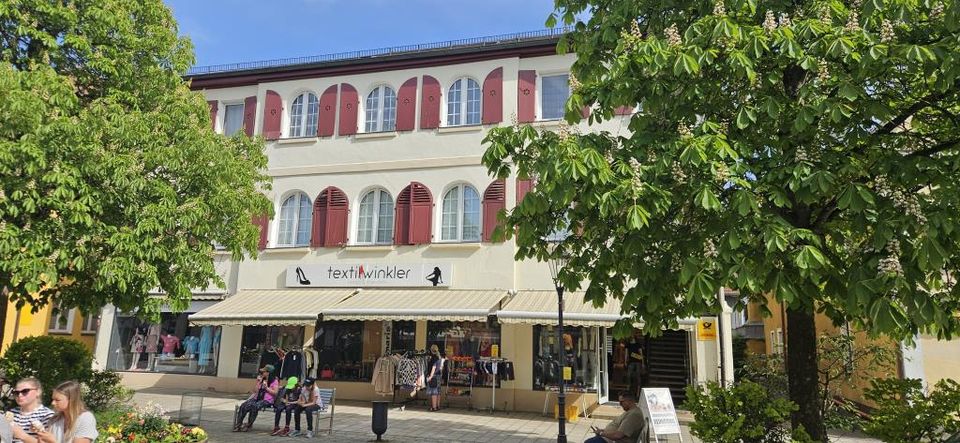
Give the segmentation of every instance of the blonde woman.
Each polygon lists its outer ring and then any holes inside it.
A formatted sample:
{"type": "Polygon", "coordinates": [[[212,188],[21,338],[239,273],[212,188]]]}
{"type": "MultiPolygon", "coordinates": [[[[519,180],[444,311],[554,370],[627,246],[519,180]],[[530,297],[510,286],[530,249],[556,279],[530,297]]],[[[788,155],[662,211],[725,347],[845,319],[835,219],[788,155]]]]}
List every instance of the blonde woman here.
{"type": "Polygon", "coordinates": [[[49,429],[37,432],[41,442],[50,443],[91,443],[96,440],[98,433],[96,427],[96,420],[93,414],[86,409],[81,397],[80,384],[74,381],[68,381],[61,384],[54,389],[52,395],[52,406],[56,412],[51,420],[49,429]]]}

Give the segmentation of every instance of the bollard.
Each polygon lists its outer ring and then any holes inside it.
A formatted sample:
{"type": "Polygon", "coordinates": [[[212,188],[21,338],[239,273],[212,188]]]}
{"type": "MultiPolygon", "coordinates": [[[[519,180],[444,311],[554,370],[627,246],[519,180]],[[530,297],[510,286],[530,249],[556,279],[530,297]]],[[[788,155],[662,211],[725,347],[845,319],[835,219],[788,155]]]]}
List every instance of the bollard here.
{"type": "Polygon", "coordinates": [[[388,423],[388,410],[389,402],[385,401],[373,401],[372,404],[373,411],[372,416],[372,430],[377,436],[377,441],[382,441],[382,435],[386,432],[388,423]]]}

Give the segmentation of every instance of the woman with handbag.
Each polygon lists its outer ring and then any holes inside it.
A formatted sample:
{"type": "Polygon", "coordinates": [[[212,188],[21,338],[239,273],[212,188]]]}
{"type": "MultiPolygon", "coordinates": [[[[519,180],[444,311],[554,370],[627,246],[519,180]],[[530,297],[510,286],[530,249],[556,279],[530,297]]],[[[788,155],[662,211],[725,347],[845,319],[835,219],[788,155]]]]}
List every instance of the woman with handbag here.
{"type": "Polygon", "coordinates": [[[440,381],[442,374],[442,359],[440,355],[438,346],[434,343],[430,348],[430,355],[428,363],[427,391],[431,398],[431,406],[430,411],[438,411],[440,400],[440,381]]]}
{"type": "Polygon", "coordinates": [[[267,363],[259,372],[255,389],[251,396],[240,405],[233,429],[233,432],[248,432],[252,426],[260,410],[274,404],[274,400],[280,391],[279,382],[277,378],[273,376],[274,366],[267,363]],[[248,421],[244,425],[244,416],[248,417],[248,421]]]}

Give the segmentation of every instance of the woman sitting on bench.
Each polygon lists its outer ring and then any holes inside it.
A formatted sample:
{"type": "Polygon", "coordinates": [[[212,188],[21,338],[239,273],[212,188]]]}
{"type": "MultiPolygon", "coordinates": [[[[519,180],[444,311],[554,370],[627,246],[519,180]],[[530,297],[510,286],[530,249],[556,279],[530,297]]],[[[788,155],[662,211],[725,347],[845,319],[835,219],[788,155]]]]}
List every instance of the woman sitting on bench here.
{"type": "Polygon", "coordinates": [[[235,432],[246,432],[250,430],[260,410],[273,405],[275,396],[279,393],[279,382],[277,378],[273,376],[274,366],[269,364],[260,369],[255,390],[251,396],[240,405],[233,430],[235,432]],[[243,420],[248,414],[248,422],[244,425],[243,420]]]}
{"type": "MultiPolygon", "coordinates": [[[[300,416],[301,412],[306,412],[307,428],[307,433],[304,435],[308,438],[313,438],[313,412],[320,411],[326,409],[320,396],[320,391],[313,378],[308,377],[304,381],[304,385],[298,403],[298,407],[295,412],[295,422],[296,430],[299,434],[300,426],[300,416]]],[[[289,423],[289,415],[288,417],[288,425],[289,423]]]]}

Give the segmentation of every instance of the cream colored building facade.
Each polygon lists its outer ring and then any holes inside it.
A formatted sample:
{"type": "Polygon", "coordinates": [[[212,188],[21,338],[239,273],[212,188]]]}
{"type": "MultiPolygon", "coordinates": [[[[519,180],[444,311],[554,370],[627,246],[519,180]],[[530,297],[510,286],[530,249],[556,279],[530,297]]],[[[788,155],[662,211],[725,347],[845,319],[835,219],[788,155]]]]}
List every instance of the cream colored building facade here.
{"type": "MultiPolygon", "coordinates": [[[[375,359],[392,350],[385,337],[404,326],[416,350],[425,349],[442,334],[449,340],[454,329],[494,331],[499,357],[512,362],[514,376],[502,381],[496,393],[496,409],[540,411],[555,398],[541,375],[546,347],[556,347],[548,325],[556,324],[554,287],[546,263],[514,260],[514,242],[492,242],[466,235],[467,188],[475,190],[481,212],[493,180],[481,162],[487,132],[535,109],[533,126],[552,131],[559,121],[541,117],[550,112],[543,98],[556,96],[556,83],[574,62],[573,55],[555,55],[556,35],[538,35],[485,45],[463,45],[271,68],[236,69],[192,76],[193,84],[211,103],[215,131],[222,132],[230,125],[227,107],[253,103],[247,97],[256,97],[255,133],[262,136],[277,124],[266,121],[271,100],[281,99],[280,134],[272,134],[265,147],[273,183],[267,195],[274,203],[274,218],[266,225],[265,246],[257,259],[231,263],[227,253],[216,258],[227,283],[224,301],[197,301],[188,311],[186,334],[203,337],[203,325],[214,327],[216,370],[205,375],[154,371],[159,361],[140,367],[128,358],[130,335],[120,327],[130,321],[110,308],[104,309],[101,334],[96,354],[103,367],[136,368],[123,374],[127,384],[134,387],[159,386],[245,393],[252,385],[250,371],[255,365],[251,350],[262,353],[274,344],[254,346],[256,333],[270,338],[282,328],[301,342],[284,346],[310,348],[341,323],[353,322],[362,343],[359,360],[338,356],[338,367],[319,361],[320,370],[342,368],[345,375],[320,380],[322,386],[337,387],[339,399],[379,399],[365,373],[375,359]],[[397,206],[398,197],[412,182],[424,186],[432,196],[430,240],[420,244],[358,244],[362,199],[372,191],[384,191],[397,206]],[[284,205],[291,196],[303,194],[313,207],[331,186],[342,192],[348,203],[345,244],[332,247],[285,244],[284,205]],[[443,282],[434,288],[424,277],[395,289],[377,281],[342,284],[333,278],[334,267],[444,268],[443,282]],[[412,130],[365,131],[368,117],[383,119],[382,98],[373,110],[368,95],[385,86],[398,93],[397,126],[404,106],[403,85],[415,85],[412,130]],[[500,118],[489,124],[449,124],[452,107],[465,122],[470,109],[451,102],[452,86],[460,79],[462,91],[470,90],[468,78],[481,87],[481,101],[500,100],[500,118]],[[318,97],[320,127],[329,105],[337,108],[332,136],[294,137],[294,100],[306,93],[318,97]],[[343,130],[345,84],[358,91],[356,133],[343,130]],[[424,107],[439,98],[439,128],[424,123],[424,107]],[[502,70],[501,86],[487,88],[486,78],[502,70]],[[452,189],[460,198],[456,205],[444,206],[445,197],[452,189]],[[324,91],[339,91],[341,100],[324,102],[324,91]],[[426,94],[433,79],[439,84],[440,96],[426,94]],[[444,240],[444,224],[457,232],[453,240],[444,240]],[[535,71],[534,89],[522,76],[535,71]],[[442,321],[447,331],[433,332],[442,321]]],[[[582,304],[582,294],[568,293],[566,324],[577,330],[562,347],[577,363],[572,382],[582,386],[567,402],[587,407],[616,396],[610,377],[615,365],[625,374],[630,363],[614,361],[635,342],[615,342],[607,330],[620,315],[619,303],[612,299],[604,309],[582,304]]],[[[697,340],[693,318],[671,337],[685,366],[671,369],[690,385],[718,379],[719,349],[715,340],[697,340]]],[[[513,209],[525,183],[513,177],[503,181],[502,205],[513,209]]],[[[620,135],[627,132],[628,116],[620,116],[595,127],[579,126],[582,131],[601,129],[620,135]]],[[[490,387],[471,388],[469,407],[490,407],[494,397],[490,387]]],[[[446,400],[456,407],[464,386],[445,391],[446,400]]],[[[306,95],[300,115],[310,114],[306,95]]],[[[461,92],[461,101],[468,101],[468,92],[461,92]]]]}

